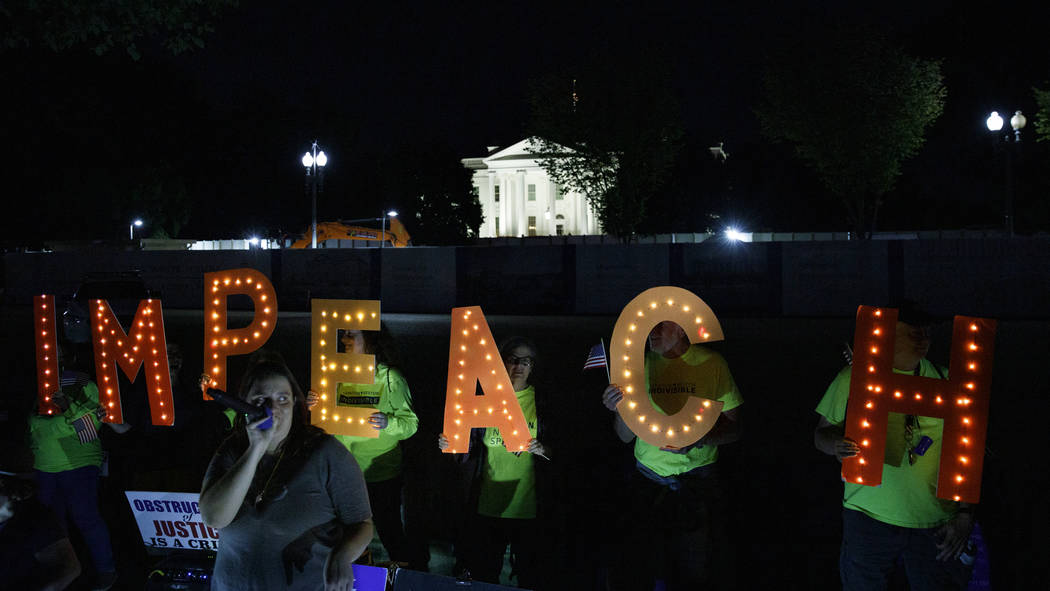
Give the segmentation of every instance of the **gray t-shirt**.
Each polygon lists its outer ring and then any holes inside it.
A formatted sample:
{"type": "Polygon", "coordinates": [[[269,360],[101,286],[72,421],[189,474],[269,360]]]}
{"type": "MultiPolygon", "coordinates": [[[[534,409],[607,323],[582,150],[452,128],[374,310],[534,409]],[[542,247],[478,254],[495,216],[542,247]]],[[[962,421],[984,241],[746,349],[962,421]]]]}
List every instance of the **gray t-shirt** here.
{"type": "MultiPolygon", "coordinates": [[[[231,524],[221,529],[212,587],[213,591],[236,590],[315,590],[324,588],[324,565],[332,544],[342,538],[342,526],[361,522],[371,517],[366,485],[358,464],[343,445],[329,435],[323,435],[324,440],[314,450],[303,467],[287,484],[287,493],[280,494],[260,511],[246,500],[231,524]]],[[[232,461],[217,454],[208,469],[205,483],[220,477],[232,466],[232,461]]],[[[273,464],[263,461],[259,469],[273,464]]]]}

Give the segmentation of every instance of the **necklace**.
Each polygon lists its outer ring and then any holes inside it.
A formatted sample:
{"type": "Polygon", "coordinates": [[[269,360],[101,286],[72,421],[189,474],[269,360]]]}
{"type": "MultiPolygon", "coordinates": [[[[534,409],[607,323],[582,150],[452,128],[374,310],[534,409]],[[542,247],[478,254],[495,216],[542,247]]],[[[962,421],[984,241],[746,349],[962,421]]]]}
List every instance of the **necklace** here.
{"type": "Polygon", "coordinates": [[[256,508],[262,501],[276,472],[276,471],[280,464],[285,452],[286,447],[282,444],[282,448],[280,453],[274,466],[271,470],[270,474],[262,489],[256,497],[255,501],[256,508]]]}

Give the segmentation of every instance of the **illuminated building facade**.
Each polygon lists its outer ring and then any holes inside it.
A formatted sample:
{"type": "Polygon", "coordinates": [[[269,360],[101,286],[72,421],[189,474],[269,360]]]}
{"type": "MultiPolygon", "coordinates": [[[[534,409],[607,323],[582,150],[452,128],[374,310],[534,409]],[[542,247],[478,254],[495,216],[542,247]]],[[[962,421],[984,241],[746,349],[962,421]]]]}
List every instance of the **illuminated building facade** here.
{"type": "Polygon", "coordinates": [[[502,237],[580,235],[601,234],[601,229],[595,212],[582,194],[567,190],[554,182],[529,150],[531,142],[527,139],[502,149],[491,147],[488,156],[462,159],[463,166],[473,171],[472,182],[482,208],[483,220],[478,236],[485,238],[502,237]]]}

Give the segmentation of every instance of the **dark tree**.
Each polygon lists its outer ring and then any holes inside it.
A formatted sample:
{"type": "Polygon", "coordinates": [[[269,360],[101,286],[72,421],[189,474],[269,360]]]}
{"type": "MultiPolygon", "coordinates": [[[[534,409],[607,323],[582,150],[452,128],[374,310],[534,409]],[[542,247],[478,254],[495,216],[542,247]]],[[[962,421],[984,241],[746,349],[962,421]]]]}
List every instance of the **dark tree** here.
{"type": "Polygon", "coordinates": [[[1043,142],[1050,142],[1050,88],[1041,89],[1039,88],[1033,88],[1034,97],[1036,102],[1037,108],[1033,123],[1038,141],[1043,142]]]}
{"type": "Polygon", "coordinates": [[[764,98],[756,111],[765,134],[772,139],[790,144],[806,165],[813,169],[828,190],[842,201],[850,228],[860,237],[867,237],[874,230],[883,196],[893,188],[903,161],[918,152],[925,140],[926,131],[942,112],[946,94],[939,62],[913,58],[878,34],[845,27],[823,39],[809,40],[781,50],[771,59],[764,76],[764,98]]]}
{"type": "Polygon", "coordinates": [[[83,48],[100,56],[120,48],[135,60],[140,58],[138,43],[148,40],[158,42],[173,55],[204,46],[204,37],[213,31],[216,19],[224,12],[237,4],[236,0],[173,0],[154,2],[138,0],[42,0],[10,0],[0,5],[0,48],[46,48],[56,52],[83,48]]]}
{"type": "Polygon", "coordinates": [[[565,71],[533,82],[531,95],[532,115],[530,132],[540,164],[557,183],[584,194],[595,210],[604,231],[629,242],[645,213],[648,199],[666,183],[678,149],[682,132],[677,101],[672,90],[666,63],[657,50],[623,55],[604,53],[565,71]]]}
{"type": "Polygon", "coordinates": [[[155,238],[176,238],[189,220],[192,212],[192,202],[185,178],[168,163],[163,162],[155,166],[138,171],[138,178],[127,192],[114,202],[117,206],[117,220],[130,220],[138,217],[143,219],[146,225],[143,234],[155,238]]]}
{"type": "Polygon", "coordinates": [[[393,209],[398,211],[400,219],[410,234],[414,245],[451,245],[467,243],[476,238],[482,221],[481,206],[470,181],[470,172],[463,167],[455,150],[440,140],[415,139],[411,144],[403,144],[356,163],[352,181],[354,189],[352,198],[336,204],[336,217],[343,219],[363,218],[393,209]]]}

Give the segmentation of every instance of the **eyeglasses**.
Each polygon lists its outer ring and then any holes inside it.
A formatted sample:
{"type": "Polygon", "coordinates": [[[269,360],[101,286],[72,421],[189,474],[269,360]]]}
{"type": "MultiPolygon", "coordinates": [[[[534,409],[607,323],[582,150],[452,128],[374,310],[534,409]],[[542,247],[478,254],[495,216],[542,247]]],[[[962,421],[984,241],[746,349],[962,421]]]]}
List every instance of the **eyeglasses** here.
{"type": "Polygon", "coordinates": [[[505,358],[505,363],[508,365],[519,365],[531,368],[534,364],[534,359],[528,356],[522,357],[517,357],[512,355],[505,358]]]}

